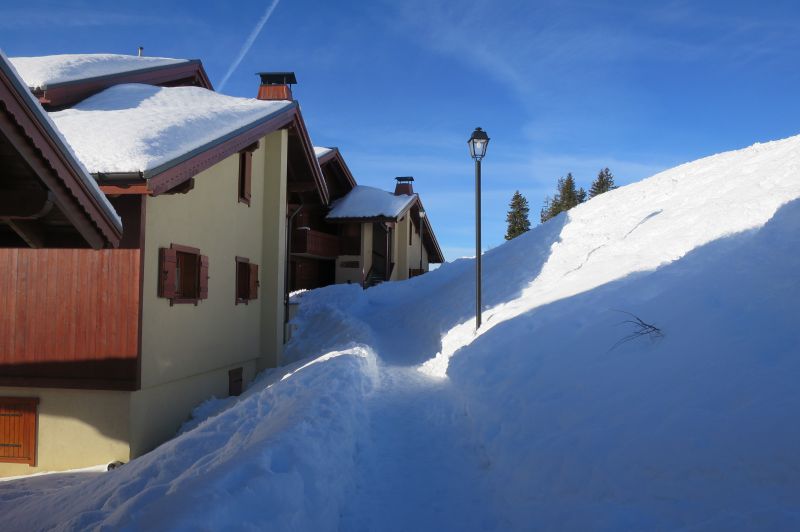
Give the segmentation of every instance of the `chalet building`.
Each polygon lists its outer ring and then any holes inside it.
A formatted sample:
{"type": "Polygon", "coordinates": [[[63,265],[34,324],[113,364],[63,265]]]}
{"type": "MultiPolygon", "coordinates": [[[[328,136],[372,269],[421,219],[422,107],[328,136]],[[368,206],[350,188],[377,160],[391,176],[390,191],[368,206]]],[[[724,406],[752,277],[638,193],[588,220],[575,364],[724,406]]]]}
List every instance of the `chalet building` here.
{"type": "Polygon", "coordinates": [[[293,73],[262,73],[256,100],[215,93],[199,61],[99,54],[10,59],[0,53],[0,477],[131,460],[173,436],[194,406],[211,396],[238,395],[258,370],[279,365],[286,332],[289,290],[353,281],[363,285],[415,276],[443,258],[421,202],[408,179],[400,179],[394,194],[358,185],[337,148],[314,148],[290,87],[296,81],[293,73]]]}
{"type": "Polygon", "coordinates": [[[337,258],[336,269],[336,283],[353,282],[368,287],[384,281],[406,279],[427,272],[431,263],[442,263],[444,258],[436,237],[419,196],[413,192],[413,177],[398,177],[394,193],[367,186],[356,186],[343,197],[335,202],[325,219],[328,223],[340,225],[340,232],[348,243],[337,258]]]}
{"type": "Polygon", "coordinates": [[[324,204],[330,202],[325,182],[297,104],[286,86],[263,84],[259,99],[236,98],[212,92],[199,63],[176,62],[134,69],[141,58],[121,56],[57,56],[13,61],[22,76],[3,56],[0,99],[0,186],[2,190],[0,239],[0,476],[80,467],[138,457],[173,435],[195,405],[213,395],[238,394],[258,370],[279,363],[284,334],[287,190],[298,190],[324,204]],[[275,91],[284,90],[284,99],[274,99],[275,91]],[[40,103],[53,111],[45,114],[40,103]]]}

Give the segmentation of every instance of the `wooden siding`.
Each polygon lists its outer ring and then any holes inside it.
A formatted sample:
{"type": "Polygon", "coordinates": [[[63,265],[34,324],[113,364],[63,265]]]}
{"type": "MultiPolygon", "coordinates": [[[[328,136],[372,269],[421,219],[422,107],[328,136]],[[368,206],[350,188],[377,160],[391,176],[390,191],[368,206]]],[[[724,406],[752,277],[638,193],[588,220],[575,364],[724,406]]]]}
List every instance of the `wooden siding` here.
{"type": "Polygon", "coordinates": [[[338,255],[339,247],[339,237],[315,230],[304,230],[294,229],[292,237],[292,253],[324,258],[334,258],[338,255]]]}
{"type": "Polygon", "coordinates": [[[0,377],[1,385],[63,386],[130,389],[135,387],[138,377],[140,270],[140,252],[136,249],[101,250],[79,249],[36,249],[0,249],[0,377]]]}

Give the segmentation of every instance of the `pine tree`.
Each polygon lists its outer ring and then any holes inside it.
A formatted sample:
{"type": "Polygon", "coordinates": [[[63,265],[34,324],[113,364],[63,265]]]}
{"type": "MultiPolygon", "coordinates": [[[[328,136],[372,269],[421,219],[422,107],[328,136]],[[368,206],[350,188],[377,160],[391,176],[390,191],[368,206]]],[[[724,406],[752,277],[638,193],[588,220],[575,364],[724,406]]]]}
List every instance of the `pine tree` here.
{"type": "Polygon", "coordinates": [[[559,178],[557,185],[557,193],[552,199],[548,196],[545,201],[540,213],[541,224],[561,213],[568,210],[586,201],[587,193],[583,188],[577,189],[574,178],[570,172],[566,177],[559,178]]]}
{"type": "Polygon", "coordinates": [[[599,173],[597,177],[591,186],[589,193],[589,199],[608,191],[617,188],[614,182],[614,178],[609,169],[610,168],[604,168],[599,173]]]}
{"type": "Polygon", "coordinates": [[[522,234],[530,229],[530,222],[528,216],[529,208],[527,199],[517,190],[512,197],[506,219],[508,225],[505,239],[510,240],[522,234]]]}

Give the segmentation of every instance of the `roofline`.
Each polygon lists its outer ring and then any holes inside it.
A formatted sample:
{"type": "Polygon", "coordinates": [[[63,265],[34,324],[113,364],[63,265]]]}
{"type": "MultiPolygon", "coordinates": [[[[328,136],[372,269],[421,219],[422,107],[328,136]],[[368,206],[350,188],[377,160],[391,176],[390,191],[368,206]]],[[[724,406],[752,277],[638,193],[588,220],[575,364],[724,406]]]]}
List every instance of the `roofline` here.
{"type": "Polygon", "coordinates": [[[118,179],[127,177],[135,179],[139,176],[147,180],[149,189],[153,195],[162,194],[252,144],[267,134],[279,130],[295,122],[299,112],[295,101],[291,104],[251,123],[179,156],[172,160],[142,173],[137,172],[115,174],[118,179]]]}
{"type": "Polygon", "coordinates": [[[167,84],[193,77],[196,85],[210,90],[214,90],[201,62],[198,58],[172,64],[162,65],[57,83],[47,84],[41,87],[30,87],[41,103],[56,108],[72,105],[94,94],[112,86],[125,83],[141,83],[153,85],[167,84]]]}
{"type": "Polygon", "coordinates": [[[300,110],[299,102],[292,100],[297,107],[296,114],[295,125],[297,128],[301,142],[307,158],[311,165],[313,177],[316,182],[321,201],[324,206],[330,205],[330,195],[318,160],[314,151],[314,146],[311,140],[300,110]]]}
{"type": "Polygon", "coordinates": [[[4,103],[9,114],[13,116],[17,125],[36,147],[64,186],[71,193],[67,196],[47,181],[47,176],[40,176],[59,199],[59,205],[67,218],[92,247],[99,248],[107,243],[113,246],[118,245],[122,234],[122,226],[115,211],[109,205],[103,193],[95,186],[94,179],[77,160],[49,119],[43,108],[37,103],[4,54],[0,50],[0,83],[8,88],[13,100],[4,103]],[[87,224],[81,214],[88,216],[91,223],[87,224]],[[82,210],[82,214],[74,205],[74,201],[82,210]]]}
{"type": "Polygon", "coordinates": [[[351,187],[351,189],[358,185],[357,184],[338,147],[329,147],[329,152],[318,158],[320,167],[331,162],[338,161],[351,187]]]}
{"type": "MultiPolygon", "coordinates": [[[[410,196],[410,199],[394,217],[385,215],[381,215],[362,217],[331,217],[328,214],[325,218],[326,221],[336,223],[342,223],[358,221],[364,222],[371,221],[398,222],[419,200],[419,195],[416,193],[410,196]]],[[[392,192],[383,191],[390,195],[392,192]]]]}

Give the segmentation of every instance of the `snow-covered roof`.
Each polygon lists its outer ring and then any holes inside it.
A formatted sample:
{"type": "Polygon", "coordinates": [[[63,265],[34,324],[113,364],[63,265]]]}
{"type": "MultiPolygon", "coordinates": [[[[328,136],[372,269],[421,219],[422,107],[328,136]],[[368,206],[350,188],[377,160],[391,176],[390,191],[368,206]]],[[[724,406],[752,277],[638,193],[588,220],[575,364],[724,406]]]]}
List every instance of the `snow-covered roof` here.
{"type": "Polygon", "coordinates": [[[24,97],[29,108],[48,132],[50,137],[57,145],[93,197],[98,201],[102,208],[121,231],[122,225],[121,219],[116,211],[80,159],[71,148],[70,144],[48,114],[43,108],[37,99],[26,89],[25,82],[13,63],[9,59],[1,49],[0,52],[0,63],[10,76],[11,80],[18,85],[18,93],[24,97]]]}
{"type": "Polygon", "coordinates": [[[412,195],[396,195],[390,192],[373,187],[358,185],[342,198],[336,201],[326,219],[372,218],[379,217],[396,218],[409,208],[418,198],[416,194],[412,195]]]}
{"type": "Polygon", "coordinates": [[[295,106],[292,101],[266,101],[228,96],[198,87],[161,87],[137,84],[124,84],[111,87],[70,108],[50,115],[79,158],[92,173],[142,173],[149,178],[153,171],[196,152],[204,150],[295,106]]]}
{"type": "Polygon", "coordinates": [[[314,149],[315,155],[318,159],[320,159],[326,155],[333,151],[333,148],[321,147],[316,147],[315,145],[314,149]]]}
{"type": "Polygon", "coordinates": [[[34,89],[45,89],[52,85],[116,74],[188,62],[186,59],[179,59],[156,57],[144,57],[115,54],[63,54],[56,55],[33,57],[17,57],[9,59],[28,86],[34,89]]]}

